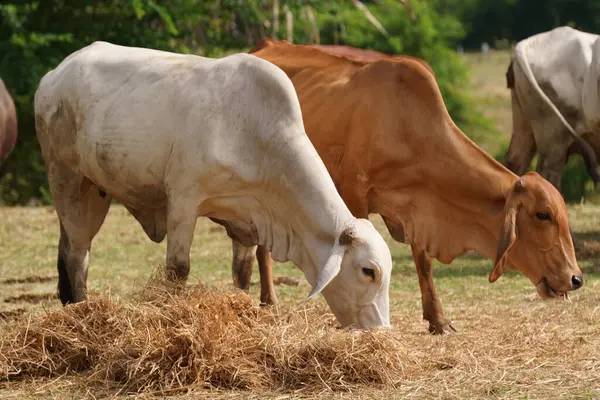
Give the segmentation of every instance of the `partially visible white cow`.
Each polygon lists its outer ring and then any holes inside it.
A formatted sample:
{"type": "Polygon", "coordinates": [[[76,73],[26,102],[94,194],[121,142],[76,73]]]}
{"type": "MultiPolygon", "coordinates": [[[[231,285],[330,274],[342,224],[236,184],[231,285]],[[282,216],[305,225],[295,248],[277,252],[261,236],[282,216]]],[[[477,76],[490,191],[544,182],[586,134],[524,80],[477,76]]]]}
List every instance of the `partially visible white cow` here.
{"type": "Polygon", "coordinates": [[[589,173],[596,182],[599,178],[595,152],[585,140],[593,140],[600,131],[591,131],[582,101],[586,86],[584,80],[592,60],[592,46],[598,36],[565,26],[532,36],[518,43],[506,76],[507,86],[511,88],[513,119],[513,132],[506,158],[506,166],[519,176],[525,172],[537,150],[539,157],[536,170],[556,187],[560,188],[564,166],[571,151],[579,151],[583,156],[589,173]]]}
{"type": "Polygon", "coordinates": [[[583,87],[582,102],[583,112],[587,125],[588,130],[597,134],[595,140],[600,134],[600,36],[597,37],[592,46],[592,56],[591,61],[584,78],[583,83],[583,87]]]}
{"type": "Polygon", "coordinates": [[[392,261],[386,243],[368,220],[353,217],[339,195],[323,163],[305,133],[299,104],[292,83],[278,67],[251,55],[240,54],[214,59],[97,42],[72,54],[43,78],[35,95],[35,111],[37,135],[48,171],[50,189],[60,221],[61,231],[58,254],[59,292],[62,303],[85,301],[88,257],[92,239],[101,227],[112,199],[119,199],[138,220],[149,237],[157,243],[168,237],[166,263],[170,278],[186,280],[189,272],[189,253],[197,217],[206,216],[225,226],[230,237],[246,246],[265,245],[279,261],[291,260],[301,269],[312,286],[311,297],[321,291],[341,324],[364,328],[389,326],[389,284],[392,261]]]}

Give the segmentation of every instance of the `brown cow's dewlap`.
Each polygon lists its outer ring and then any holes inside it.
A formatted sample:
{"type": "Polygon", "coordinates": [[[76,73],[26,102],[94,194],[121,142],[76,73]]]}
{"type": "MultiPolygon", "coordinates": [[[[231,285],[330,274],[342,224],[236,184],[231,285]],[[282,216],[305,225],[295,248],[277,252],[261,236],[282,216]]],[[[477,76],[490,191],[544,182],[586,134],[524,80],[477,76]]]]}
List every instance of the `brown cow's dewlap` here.
{"type": "Polygon", "coordinates": [[[95,296],[86,302],[68,306],[58,311],[22,319],[0,336],[0,373],[4,379],[26,379],[57,376],[63,374],[83,374],[91,381],[105,381],[117,383],[132,391],[154,391],[197,385],[221,388],[299,390],[348,389],[361,384],[392,386],[401,375],[405,363],[411,358],[388,331],[357,332],[337,329],[335,321],[323,306],[315,307],[311,302],[286,309],[262,308],[247,295],[241,292],[224,293],[198,286],[192,288],[168,287],[162,279],[154,278],[140,295],[128,302],[104,296],[95,296]]]}

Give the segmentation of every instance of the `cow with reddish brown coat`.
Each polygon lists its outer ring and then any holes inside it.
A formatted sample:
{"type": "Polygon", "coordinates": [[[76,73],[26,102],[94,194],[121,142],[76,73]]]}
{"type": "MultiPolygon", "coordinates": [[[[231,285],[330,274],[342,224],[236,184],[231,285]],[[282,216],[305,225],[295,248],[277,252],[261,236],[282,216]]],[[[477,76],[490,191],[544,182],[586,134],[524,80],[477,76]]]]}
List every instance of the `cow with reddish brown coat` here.
{"type": "MultiPolygon", "coordinates": [[[[354,216],[364,218],[373,213],[380,214],[394,239],[411,245],[422,296],[423,316],[429,323],[429,332],[440,333],[455,329],[445,317],[433,282],[432,258],[447,264],[470,249],[495,261],[488,281],[495,282],[507,268],[520,271],[529,278],[542,298],[558,297],[582,286],[583,278],[577,262],[569,229],[566,205],[560,194],[550,183],[533,171],[519,178],[474,143],[455,125],[447,111],[434,76],[423,60],[396,56],[369,62],[328,53],[314,47],[267,39],[253,50],[254,55],[274,63],[290,77],[298,94],[306,131],[332,177],[339,192],[354,216]]],[[[238,286],[247,289],[255,250],[234,243],[233,279],[238,286]]],[[[271,276],[271,261],[267,248],[258,247],[262,302],[276,302],[271,276]]]]}
{"type": "Polygon", "coordinates": [[[13,151],[17,137],[17,114],[14,102],[5,85],[2,79],[0,77],[0,177],[3,163],[13,151]]]}

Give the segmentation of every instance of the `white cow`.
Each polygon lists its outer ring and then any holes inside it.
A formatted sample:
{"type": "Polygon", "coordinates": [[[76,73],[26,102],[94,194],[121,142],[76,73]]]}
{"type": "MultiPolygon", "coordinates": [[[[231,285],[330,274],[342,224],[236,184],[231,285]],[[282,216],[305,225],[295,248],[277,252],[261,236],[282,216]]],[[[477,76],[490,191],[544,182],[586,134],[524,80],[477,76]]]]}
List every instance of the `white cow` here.
{"type": "Polygon", "coordinates": [[[96,42],[70,55],[54,70],[44,76],[35,95],[35,114],[37,135],[48,171],[50,189],[60,221],[61,232],[58,252],[59,292],[62,303],[85,301],[88,257],[92,240],[102,224],[113,198],[121,201],[140,223],[148,236],[157,243],[168,237],[166,263],[170,278],[186,280],[189,272],[189,253],[197,217],[206,216],[225,226],[230,236],[244,246],[265,245],[279,261],[291,260],[302,269],[312,287],[311,297],[322,291],[333,312],[342,325],[363,328],[389,326],[389,284],[392,262],[387,244],[368,220],[353,217],[339,195],[323,163],[305,133],[299,104],[292,83],[278,67],[251,55],[241,54],[215,59],[96,42]]]}
{"type": "Polygon", "coordinates": [[[583,83],[582,104],[583,112],[586,122],[588,130],[597,134],[593,137],[596,138],[600,135],[600,36],[597,37],[592,46],[592,56],[591,61],[584,78],[583,83]]]}
{"type": "Polygon", "coordinates": [[[599,36],[569,28],[565,26],[532,36],[518,43],[506,76],[507,86],[511,88],[513,119],[513,132],[506,158],[506,166],[519,176],[525,172],[537,150],[539,157],[536,170],[559,189],[564,167],[571,150],[579,151],[584,159],[589,173],[596,182],[599,178],[596,157],[593,150],[586,140],[592,139],[599,131],[593,132],[590,128],[584,105],[584,78],[588,72],[592,59],[592,45],[599,36]]]}

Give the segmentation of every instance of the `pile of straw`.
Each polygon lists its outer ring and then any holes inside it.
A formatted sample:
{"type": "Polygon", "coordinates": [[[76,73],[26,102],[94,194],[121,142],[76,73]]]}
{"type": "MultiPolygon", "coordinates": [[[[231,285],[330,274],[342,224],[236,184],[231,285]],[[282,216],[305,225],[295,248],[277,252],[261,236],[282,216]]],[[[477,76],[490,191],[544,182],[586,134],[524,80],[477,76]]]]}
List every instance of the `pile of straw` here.
{"type": "Polygon", "coordinates": [[[94,296],[89,301],[69,306],[54,312],[23,319],[6,327],[0,337],[0,376],[6,380],[23,380],[63,375],[82,374],[91,382],[113,382],[128,391],[143,392],[197,386],[259,390],[332,390],[349,389],[363,384],[392,388],[408,363],[415,363],[407,348],[398,343],[390,331],[351,332],[336,328],[336,322],[323,306],[314,306],[312,301],[286,310],[261,307],[247,295],[241,292],[224,293],[202,287],[169,287],[161,277],[153,279],[143,291],[130,302],[105,296],[94,296]]]}

